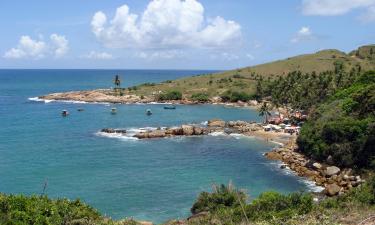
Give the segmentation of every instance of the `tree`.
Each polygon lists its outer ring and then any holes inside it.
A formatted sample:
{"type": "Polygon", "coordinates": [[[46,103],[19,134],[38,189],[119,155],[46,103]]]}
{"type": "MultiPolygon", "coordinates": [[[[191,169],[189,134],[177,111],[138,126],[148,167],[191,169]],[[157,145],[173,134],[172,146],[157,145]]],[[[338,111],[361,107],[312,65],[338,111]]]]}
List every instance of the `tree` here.
{"type": "Polygon", "coordinates": [[[116,75],[114,81],[114,85],[115,83],[116,88],[120,88],[121,82],[120,77],[119,79],[119,75],[116,75]]]}
{"type": "Polygon", "coordinates": [[[260,109],[259,110],[259,116],[261,116],[265,118],[264,123],[267,123],[268,121],[268,117],[272,115],[271,114],[270,109],[267,102],[264,102],[260,109]]]}

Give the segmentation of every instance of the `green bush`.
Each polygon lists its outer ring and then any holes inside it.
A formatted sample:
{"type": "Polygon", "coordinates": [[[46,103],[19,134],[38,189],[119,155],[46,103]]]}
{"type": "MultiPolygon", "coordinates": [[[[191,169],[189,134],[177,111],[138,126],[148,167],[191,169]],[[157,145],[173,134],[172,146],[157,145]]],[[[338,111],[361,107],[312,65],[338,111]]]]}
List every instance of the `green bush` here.
{"type": "Polygon", "coordinates": [[[253,96],[248,94],[244,92],[228,91],[226,91],[220,96],[223,101],[226,102],[236,102],[241,101],[245,102],[250,100],[253,99],[253,96]]]}
{"type": "Polygon", "coordinates": [[[313,209],[313,200],[312,195],[308,194],[297,193],[293,193],[288,195],[283,195],[276,192],[264,192],[256,199],[250,204],[246,208],[247,217],[253,221],[258,221],[275,219],[288,219],[292,217],[297,215],[301,215],[305,214],[309,212],[313,209]]]}
{"type": "Polygon", "coordinates": [[[168,91],[170,92],[163,93],[158,96],[158,100],[162,101],[171,100],[181,100],[182,98],[182,93],[178,91],[168,91]]]}
{"type": "Polygon", "coordinates": [[[245,204],[246,200],[246,194],[230,185],[227,186],[223,185],[218,186],[214,186],[214,190],[212,193],[204,192],[201,193],[196,201],[191,208],[191,212],[194,214],[205,211],[206,212],[214,212],[219,209],[226,208],[235,208],[241,204],[245,204]]]}
{"type": "Polygon", "coordinates": [[[195,93],[197,94],[193,94],[191,97],[192,100],[202,102],[208,102],[209,100],[209,95],[206,93],[195,93]]]}

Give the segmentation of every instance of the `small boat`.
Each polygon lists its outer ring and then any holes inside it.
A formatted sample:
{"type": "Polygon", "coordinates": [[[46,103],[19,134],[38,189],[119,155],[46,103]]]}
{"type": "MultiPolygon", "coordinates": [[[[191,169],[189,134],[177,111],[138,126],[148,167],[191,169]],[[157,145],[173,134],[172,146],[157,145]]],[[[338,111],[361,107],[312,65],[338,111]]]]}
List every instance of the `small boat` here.
{"type": "Polygon", "coordinates": [[[172,110],[176,109],[176,106],[174,105],[166,105],[168,106],[164,106],[164,109],[168,110],[172,110]]]}
{"type": "Polygon", "coordinates": [[[112,108],[111,111],[112,114],[116,114],[117,113],[117,109],[116,108],[112,108]]]}
{"type": "Polygon", "coordinates": [[[77,111],[80,112],[84,111],[84,109],[82,108],[78,108],[77,111]]]}
{"type": "Polygon", "coordinates": [[[62,110],[62,116],[65,117],[69,115],[69,112],[66,110],[62,110]]]}
{"type": "Polygon", "coordinates": [[[146,110],[146,115],[150,116],[151,114],[152,116],[152,111],[149,109],[146,110]]]}

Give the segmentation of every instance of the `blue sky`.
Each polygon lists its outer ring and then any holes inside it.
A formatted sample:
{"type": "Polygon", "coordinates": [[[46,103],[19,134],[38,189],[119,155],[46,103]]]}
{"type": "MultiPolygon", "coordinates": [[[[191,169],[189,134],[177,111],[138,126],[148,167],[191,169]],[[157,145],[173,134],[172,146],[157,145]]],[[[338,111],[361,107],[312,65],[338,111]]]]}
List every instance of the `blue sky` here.
{"type": "Polygon", "coordinates": [[[300,54],[311,53],[322,49],[333,48],[348,52],[363,44],[375,44],[375,0],[234,0],[76,0],[54,1],[37,0],[29,1],[14,0],[0,2],[0,25],[3,29],[0,44],[0,68],[112,68],[135,69],[228,69],[263,63],[300,54]]]}

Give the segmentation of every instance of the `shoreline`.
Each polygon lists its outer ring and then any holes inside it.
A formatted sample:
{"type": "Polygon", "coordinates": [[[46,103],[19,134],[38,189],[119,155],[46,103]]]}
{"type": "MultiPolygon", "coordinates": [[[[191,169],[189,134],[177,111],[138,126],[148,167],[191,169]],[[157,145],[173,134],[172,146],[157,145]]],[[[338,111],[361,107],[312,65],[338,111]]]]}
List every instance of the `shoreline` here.
{"type": "MultiPolygon", "coordinates": [[[[239,128],[239,134],[252,137],[277,144],[279,145],[264,155],[271,160],[278,160],[282,163],[279,169],[284,169],[288,168],[299,177],[306,178],[308,182],[313,182],[316,186],[324,188],[324,193],[329,196],[333,196],[344,193],[363,183],[360,177],[352,175],[352,169],[348,168],[341,169],[332,165],[328,165],[323,163],[317,162],[298,152],[298,147],[296,143],[296,136],[279,132],[270,131],[266,132],[260,128],[261,124],[257,124],[256,130],[253,126],[242,129],[243,124],[237,127],[231,126],[235,128],[239,128]]],[[[28,100],[48,103],[53,101],[80,104],[133,104],[140,105],[155,104],[168,105],[172,104],[179,105],[218,105],[226,107],[246,108],[256,110],[259,106],[252,105],[242,102],[231,103],[221,102],[194,102],[187,99],[166,101],[159,102],[149,97],[141,97],[134,95],[127,95],[119,96],[109,95],[114,92],[109,89],[99,89],[88,91],[78,91],[50,94],[43,96],[30,98],[28,100]]]]}
{"type": "Polygon", "coordinates": [[[86,104],[84,103],[101,104],[160,104],[191,105],[219,105],[231,107],[258,109],[260,104],[252,104],[248,102],[224,102],[216,100],[213,98],[206,102],[193,101],[189,99],[184,98],[180,100],[176,100],[158,101],[155,97],[143,96],[139,96],[132,94],[128,94],[120,96],[116,96],[111,94],[114,91],[110,89],[95,89],[97,90],[79,91],[73,91],[57,93],[53,93],[41,96],[28,98],[29,100],[34,101],[43,101],[47,103],[55,101],[60,102],[75,103],[79,103],[86,104]]]}

